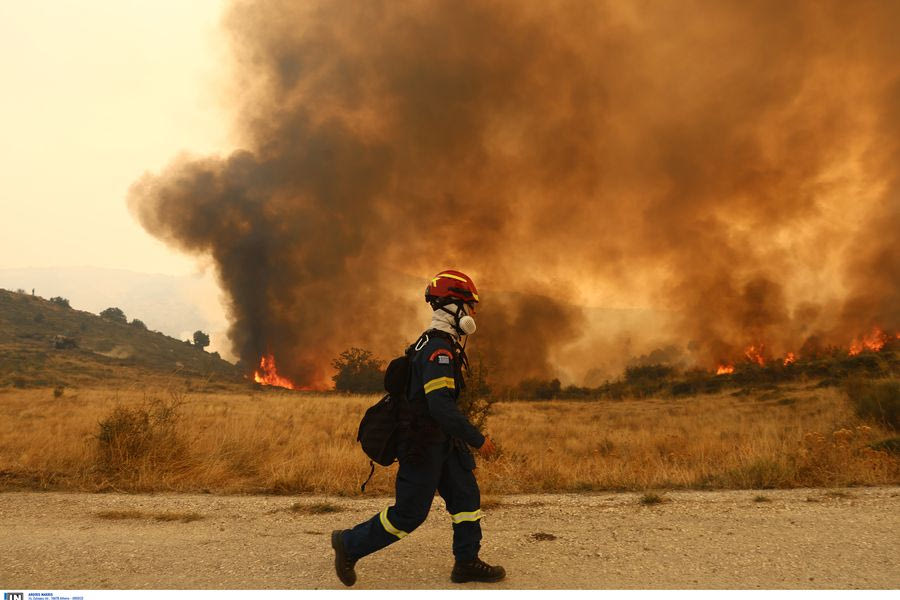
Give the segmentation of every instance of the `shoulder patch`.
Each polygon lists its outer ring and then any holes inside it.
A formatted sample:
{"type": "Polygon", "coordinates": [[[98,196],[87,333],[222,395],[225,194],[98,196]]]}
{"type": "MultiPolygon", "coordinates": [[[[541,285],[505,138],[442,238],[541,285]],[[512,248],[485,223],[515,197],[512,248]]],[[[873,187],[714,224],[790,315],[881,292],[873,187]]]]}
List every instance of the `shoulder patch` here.
{"type": "Polygon", "coordinates": [[[439,364],[444,364],[448,365],[452,362],[453,354],[449,350],[441,348],[436,350],[431,354],[429,358],[429,362],[435,362],[439,364]]]}

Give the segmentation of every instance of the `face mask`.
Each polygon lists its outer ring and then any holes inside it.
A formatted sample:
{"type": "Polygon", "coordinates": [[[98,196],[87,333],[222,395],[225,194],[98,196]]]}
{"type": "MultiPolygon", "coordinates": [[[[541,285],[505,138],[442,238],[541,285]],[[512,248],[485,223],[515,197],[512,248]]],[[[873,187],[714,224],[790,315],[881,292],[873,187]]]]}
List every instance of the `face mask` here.
{"type": "Polygon", "coordinates": [[[477,328],[474,318],[468,315],[465,315],[459,319],[459,323],[458,327],[466,336],[475,332],[477,328]]]}
{"type": "Polygon", "coordinates": [[[443,306],[439,309],[455,317],[456,321],[456,328],[461,335],[468,335],[474,333],[477,327],[474,318],[466,314],[466,310],[464,306],[452,305],[451,303],[451,307],[456,306],[456,311],[449,310],[448,306],[443,306]]]}

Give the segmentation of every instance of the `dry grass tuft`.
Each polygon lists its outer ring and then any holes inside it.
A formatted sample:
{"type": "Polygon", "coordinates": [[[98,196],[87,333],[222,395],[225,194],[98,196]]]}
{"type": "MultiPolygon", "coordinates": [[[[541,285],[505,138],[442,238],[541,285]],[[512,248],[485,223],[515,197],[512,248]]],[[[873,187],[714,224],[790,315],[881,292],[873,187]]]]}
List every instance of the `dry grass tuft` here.
{"type": "Polygon", "coordinates": [[[502,507],[505,505],[502,497],[488,495],[481,498],[480,508],[485,509],[492,509],[502,507]]]}
{"type": "Polygon", "coordinates": [[[336,513],[345,511],[345,508],[336,504],[328,502],[319,502],[307,504],[300,502],[296,502],[289,507],[288,511],[297,514],[304,514],[311,515],[336,513]]]}
{"type": "Polygon", "coordinates": [[[854,495],[850,493],[839,490],[833,490],[825,492],[824,496],[829,498],[842,499],[849,499],[854,497],[854,495]]]}
{"type": "Polygon", "coordinates": [[[175,521],[186,523],[205,519],[202,515],[192,512],[187,512],[183,513],[158,513],[152,516],[155,520],[168,522],[175,521]]]}
{"type": "Polygon", "coordinates": [[[552,541],[558,538],[554,535],[549,533],[541,532],[536,532],[531,535],[532,539],[536,541],[552,541]]]}
{"type": "Polygon", "coordinates": [[[147,514],[141,511],[133,510],[125,510],[119,511],[112,510],[108,511],[102,511],[95,514],[99,519],[112,520],[144,519],[149,518],[147,514]]]}
{"type": "Polygon", "coordinates": [[[184,456],[184,445],[180,439],[176,428],[180,417],[179,408],[183,401],[180,395],[173,393],[170,399],[164,400],[154,397],[145,398],[143,402],[136,406],[116,405],[109,414],[98,423],[96,467],[99,471],[112,478],[120,481],[139,480],[147,474],[157,472],[169,468],[184,456]]]}
{"type": "Polygon", "coordinates": [[[108,520],[154,520],[162,522],[174,522],[176,521],[186,523],[204,519],[203,515],[193,512],[173,512],[151,513],[134,510],[112,510],[95,513],[98,518],[108,520]]]}
{"type": "Polygon", "coordinates": [[[758,503],[762,503],[771,502],[771,499],[766,496],[762,495],[758,495],[754,497],[754,502],[758,503]]]}
{"type": "Polygon", "coordinates": [[[648,506],[660,504],[671,501],[662,495],[654,492],[647,492],[640,497],[639,502],[641,505],[648,506]]]}

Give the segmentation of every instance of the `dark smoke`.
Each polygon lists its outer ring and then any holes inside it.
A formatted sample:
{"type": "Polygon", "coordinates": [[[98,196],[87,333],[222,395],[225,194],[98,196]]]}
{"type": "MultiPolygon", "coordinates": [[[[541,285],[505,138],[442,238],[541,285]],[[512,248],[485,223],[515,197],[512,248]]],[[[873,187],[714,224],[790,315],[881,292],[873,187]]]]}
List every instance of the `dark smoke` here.
{"type": "Polygon", "coordinates": [[[485,298],[473,344],[495,356],[501,381],[566,373],[575,378],[599,364],[626,364],[621,339],[591,326],[585,307],[650,307],[663,317],[628,330],[628,353],[640,354],[669,343],[688,350],[701,366],[739,357],[749,344],[762,344],[773,355],[800,348],[807,340],[844,345],[869,326],[900,329],[900,269],[896,241],[898,226],[900,99],[900,7],[897,3],[783,2],[456,2],[239,2],[225,19],[235,53],[237,123],[244,149],[226,158],[179,158],[162,174],[145,176],[131,190],[130,205],[149,232],[189,252],[212,255],[231,302],[231,337],[237,354],[251,366],[266,351],[275,353],[281,373],[304,385],[327,385],[330,360],[346,347],[363,345],[389,357],[415,336],[427,316],[421,296],[426,279],[445,267],[473,274],[485,298]]]}

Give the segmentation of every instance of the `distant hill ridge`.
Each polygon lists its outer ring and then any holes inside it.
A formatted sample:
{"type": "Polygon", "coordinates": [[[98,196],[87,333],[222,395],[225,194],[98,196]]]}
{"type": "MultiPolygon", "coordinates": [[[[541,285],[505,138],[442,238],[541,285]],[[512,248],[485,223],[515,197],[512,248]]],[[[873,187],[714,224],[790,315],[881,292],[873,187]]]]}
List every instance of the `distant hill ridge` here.
{"type": "Polygon", "coordinates": [[[217,299],[222,294],[212,277],[201,275],[173,275],[146,273],[118,269],[83,266],[79,267],[10,268],[0,269],[0,289],[15,290],[21,289],[30,294],[34,288],[37,295],[47,298],[61,296],[69,299],[72,307],[98,314],[109,306],[120,307],[129,317],[136,316],[153,329],[177,338],[183,338],[198,328],[211,334],[212,348],[228,357],[230,349],[225,333],[227,325],[223,309],[217,299]]]}
{"type": "Polygon", "coordinates": [[[110,320],[29,294],[0,290],[0,387],[88,386],[115,383],[143,384],[154,381],[179,379],[200,380],[207,386],[230,385],[244,381],[242,372],[234,365],[185,342],[133,324],[110,320]]]}

